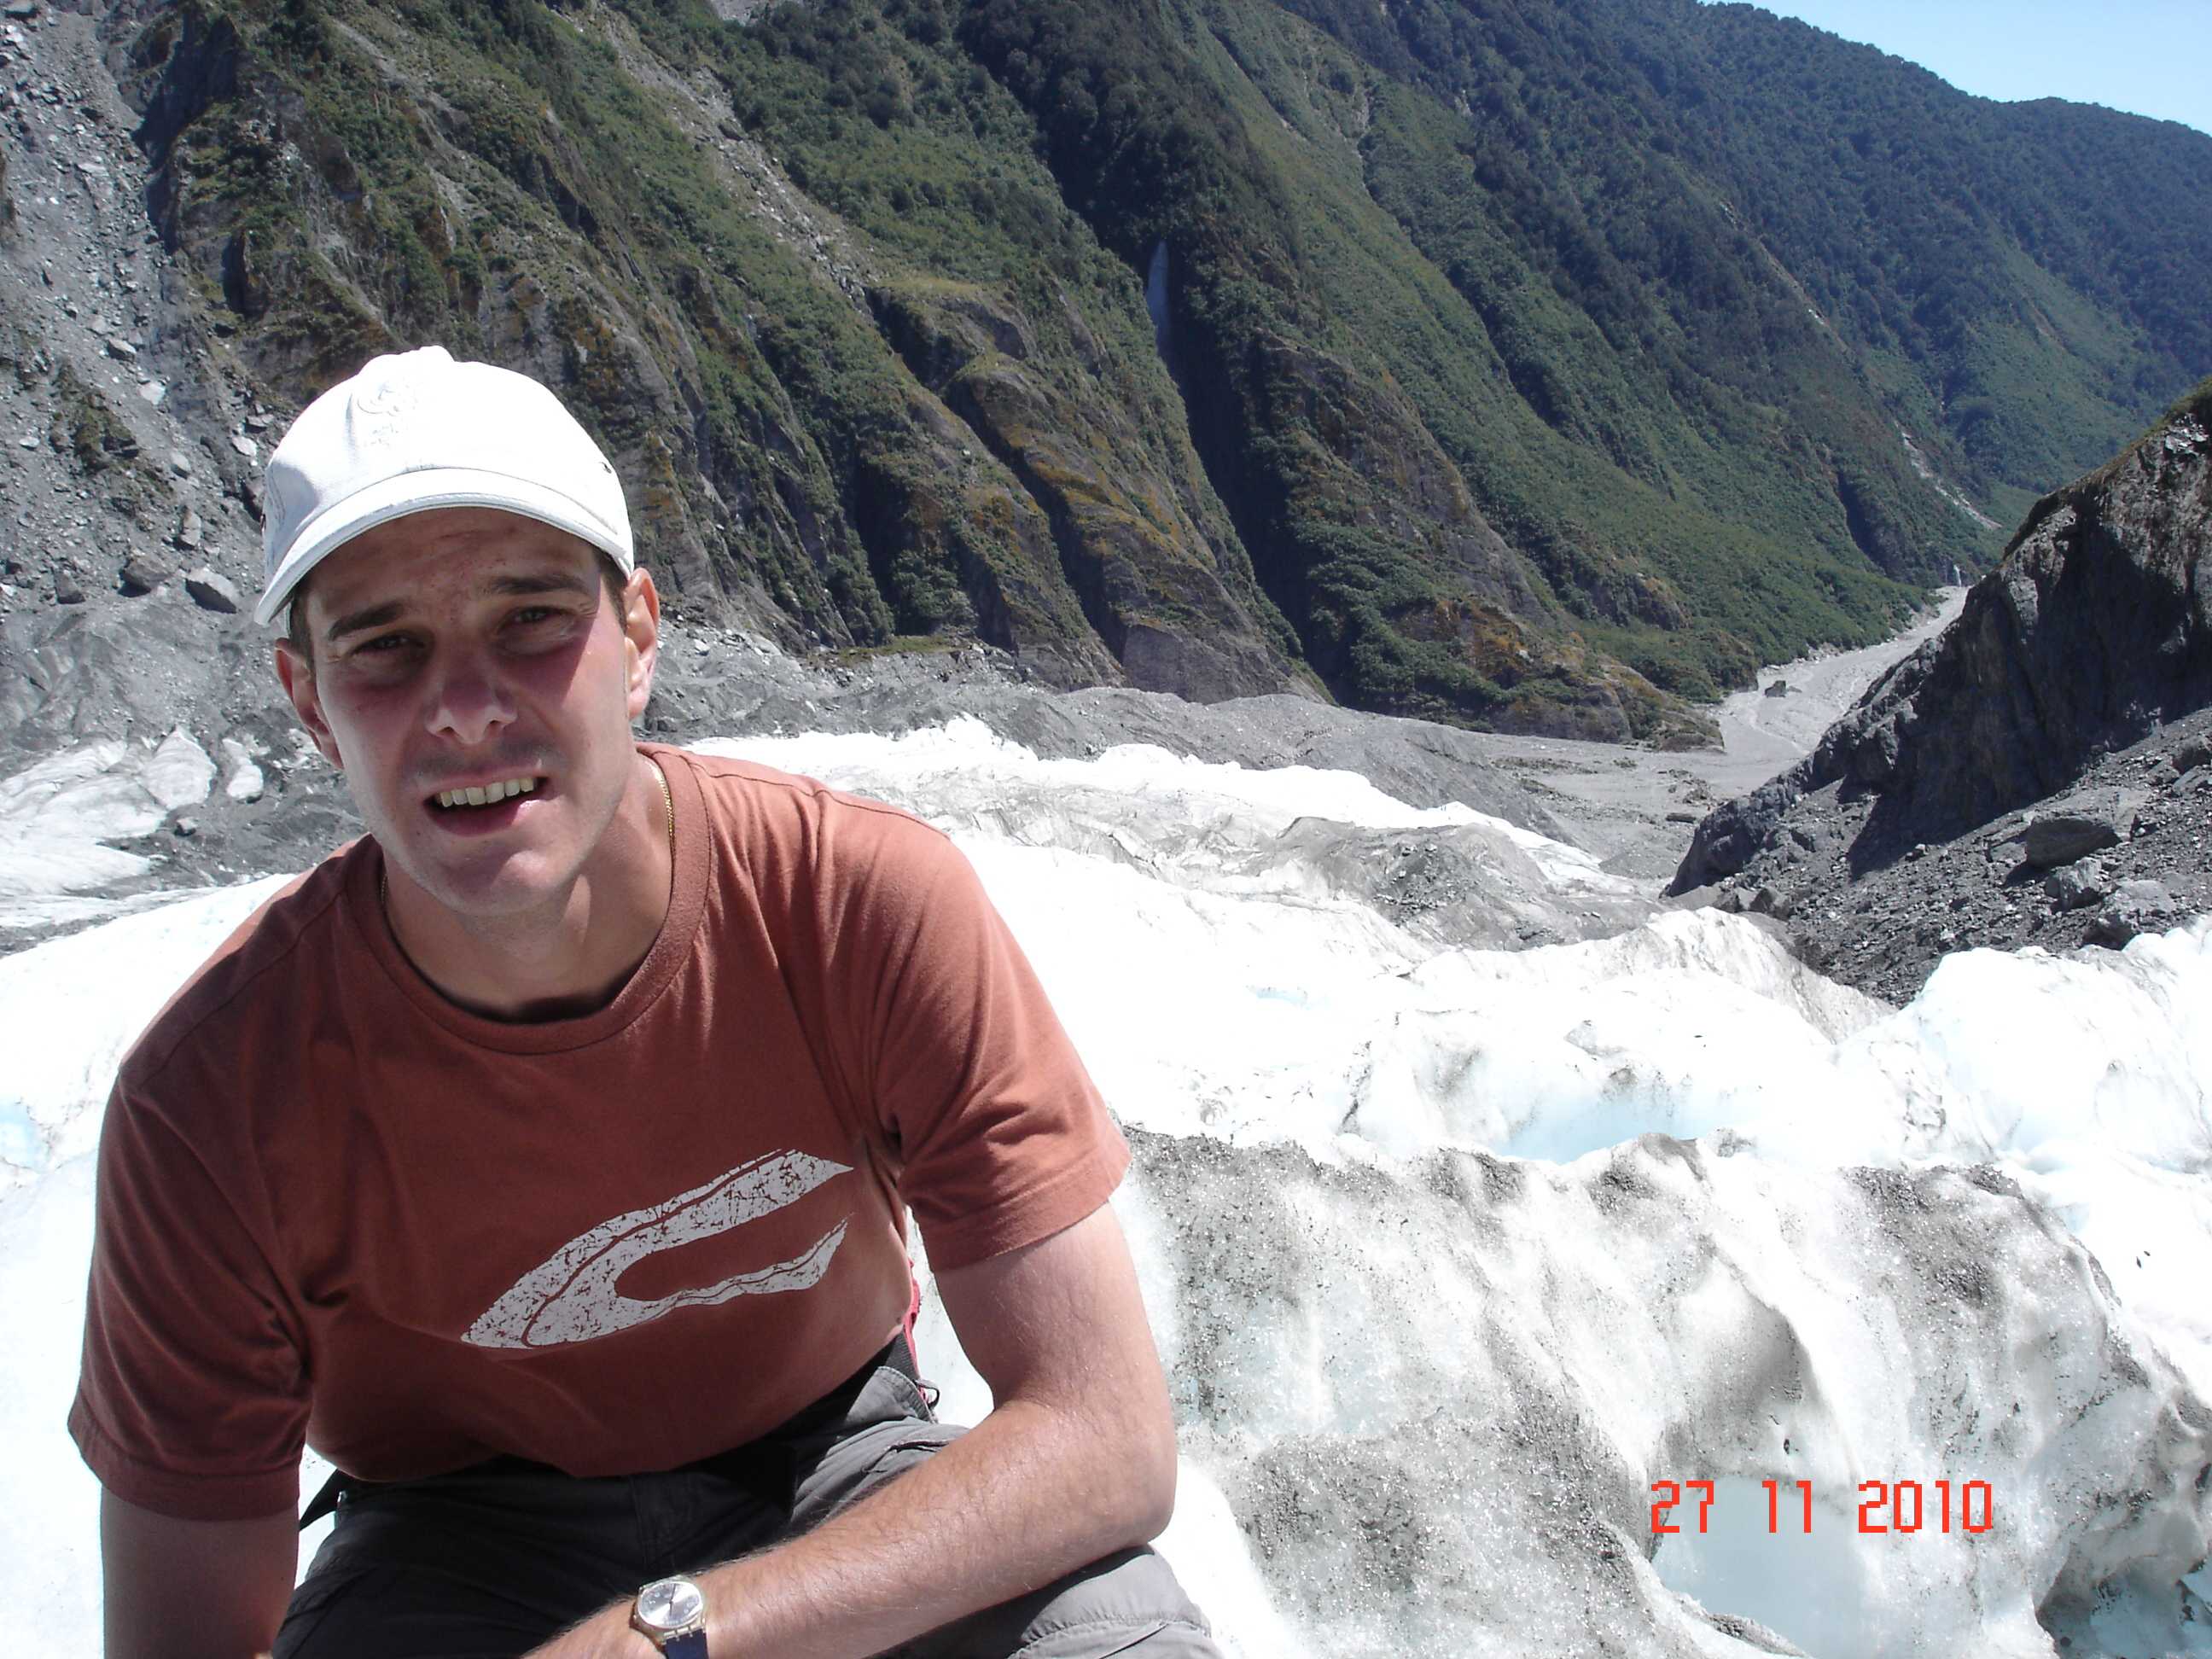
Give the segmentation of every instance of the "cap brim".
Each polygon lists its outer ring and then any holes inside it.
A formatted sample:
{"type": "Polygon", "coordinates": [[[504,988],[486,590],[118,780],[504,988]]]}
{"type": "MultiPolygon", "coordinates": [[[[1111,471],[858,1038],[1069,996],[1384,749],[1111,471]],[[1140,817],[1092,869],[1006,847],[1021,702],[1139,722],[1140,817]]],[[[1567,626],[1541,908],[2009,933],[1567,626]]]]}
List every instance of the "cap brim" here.
{"type": "Polygon", "coordinates": [[[254,614],[258,625],[269,626],[282,611],[301,581],[325,557],[351,539],[385,523],[422,512],[455,507],[487,507],[515,514],[574,534],[612,558],[625,574],[635,568],[634,550],[625,526],[609,526],[565,494],[514,477],[474,470],[449,468],[404,473],[376,482],[331,507],[305,526],[264,588],[254,614]]]}

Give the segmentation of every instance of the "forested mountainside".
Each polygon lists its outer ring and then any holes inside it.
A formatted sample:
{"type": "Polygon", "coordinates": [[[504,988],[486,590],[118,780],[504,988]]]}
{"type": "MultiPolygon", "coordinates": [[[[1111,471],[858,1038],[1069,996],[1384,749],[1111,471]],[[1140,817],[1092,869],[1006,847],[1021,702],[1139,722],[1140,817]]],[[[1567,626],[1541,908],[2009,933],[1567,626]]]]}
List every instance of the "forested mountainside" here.
{"type": "Polygon", "coordinates": [[[141,119],[153,225],[189,278],[171,331],[281,417],[375,349],[436,340],[554,381],[617,457],[649,559],[691,614],[839,646],[978,638],[1010,647],[1049,683],[1128,683],[1206,698],[1286,688],[1471,725],[1682,741],[1699,726],[1688,703],[1814,642],[1869,640],[1936,580],[1987,563],[2032,500],[2108,455],[2212,365],[2212,137],[2086,106],[1975,100],[1899,61],[1753,9],[1673,0],[121,0],[101,23],[111,68],[141,119]]]}

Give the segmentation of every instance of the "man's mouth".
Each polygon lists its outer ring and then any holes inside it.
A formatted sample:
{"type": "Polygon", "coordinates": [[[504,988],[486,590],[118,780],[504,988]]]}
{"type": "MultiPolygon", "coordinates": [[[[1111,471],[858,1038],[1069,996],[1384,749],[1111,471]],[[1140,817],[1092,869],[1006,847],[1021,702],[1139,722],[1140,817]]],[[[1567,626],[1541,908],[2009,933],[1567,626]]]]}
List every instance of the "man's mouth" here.
{"type": "Polygon", "coordinates": [[[437,808],[450,811],[497,805],[514,797],[534,793],[540,781],[533,776],[521,776],[481,786],[471,786],[440,792],[431,798],[437,808]]]}

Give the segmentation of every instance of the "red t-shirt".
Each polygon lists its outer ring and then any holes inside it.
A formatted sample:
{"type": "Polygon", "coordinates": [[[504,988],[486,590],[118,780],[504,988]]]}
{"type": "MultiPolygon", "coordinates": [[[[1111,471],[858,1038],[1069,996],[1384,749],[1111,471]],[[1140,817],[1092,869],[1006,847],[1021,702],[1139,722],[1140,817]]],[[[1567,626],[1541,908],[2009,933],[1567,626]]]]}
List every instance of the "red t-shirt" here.
{"type": "Polygon", "coordinates": [[[372,1481],[421,1477],[508,1453],[586,1475],[670,1468],[752,1439],[836,1387],[899,1328],[909,1300],[902,1205],[916,1215],[937,1268],[957,1267],[1048,1237],[1094,1211],[1121,1177],[1128,1152],[1024,958],[963,858],[942,834],[905,812],[762,767],[652,746],[675,804],[675,873],[669,915],[647,957],[609,1006],[576,1020],[504,1024],[447,1002],[399,952],[379,908],[380,848],[363,839],[307,874],[240,927],[159,1015],[120,1068],[103,1130],[84,1358],[70,1429],[102,1485],[131,1504],[182,1518],[247,1518],[294,1505],[303,1438],[344,1471],[372,1481]]]}

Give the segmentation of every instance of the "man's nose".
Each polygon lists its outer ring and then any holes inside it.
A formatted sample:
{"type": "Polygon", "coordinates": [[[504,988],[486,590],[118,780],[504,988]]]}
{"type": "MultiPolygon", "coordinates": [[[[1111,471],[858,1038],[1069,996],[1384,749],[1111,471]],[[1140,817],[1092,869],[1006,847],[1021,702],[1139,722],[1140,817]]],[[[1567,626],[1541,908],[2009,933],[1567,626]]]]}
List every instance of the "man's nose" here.
{"type": "Polygon", "coordinates": [[[465,745],[475,745],[514,720],[517,711],[495,654],[480,649],[456,648],[442,653],[426,713],[426,724],[430,731],[465,745]]]}

